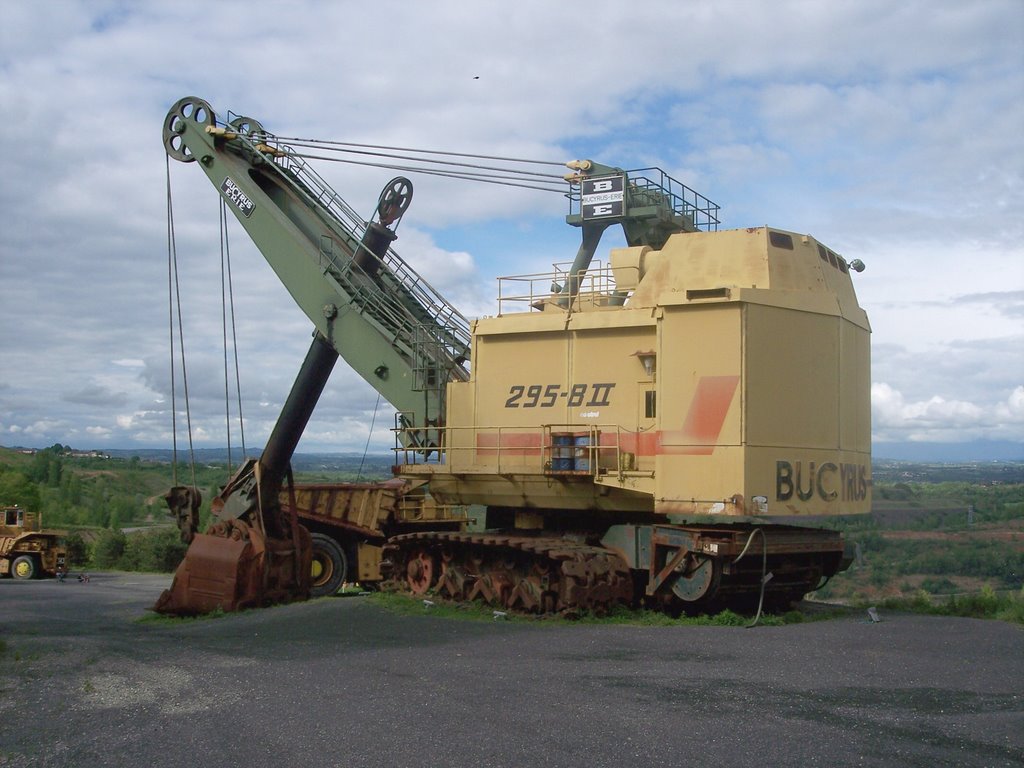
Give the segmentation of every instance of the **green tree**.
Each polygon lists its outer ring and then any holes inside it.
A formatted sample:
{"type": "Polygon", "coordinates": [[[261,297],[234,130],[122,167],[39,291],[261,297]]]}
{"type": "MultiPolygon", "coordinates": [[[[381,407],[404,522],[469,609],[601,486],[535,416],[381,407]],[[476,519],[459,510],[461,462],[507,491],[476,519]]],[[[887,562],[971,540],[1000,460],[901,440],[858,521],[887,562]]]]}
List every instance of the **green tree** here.
{"type": "Polygon", "coordinates": [[[187,546],[180,541],[177,529],[165,529],[137,533],[127,536],[127,545],[120,566],[130,570],[170,572],[177,568],[184,556],[187,546]]]}
{"type": "Polygon", "coordinates": [[[76,472],[64,473],[60,491],[62,501],[68,504],[79,506],[82,502],[82,481],[80,476],[76,472]]]}
{"type": "Polygon", "coordinates": [[[93,546],[93,555],[92,559],[95,566],[99,568],[112,568],[118,566],[126,548],[127,540],[124,534],[117,530],[103,530],[93,546]]]}
{"type": "Polygon", "coordinates": [[[80,534],[76,533],[71,533],[66,538],[66,543],[68,558],[71,565],[81,566],[86,564],[88,560],[88,547],[80,534]]]}
{"type": "Polygon", "coordinates": [[[31,478],[19,471],[7,471],[0,474],[0,505],[18,505],[27,511],[38,512],[42,510],[42,499],[38,488],[31,478]]]}
{"type": "Polygon", "coordinates": [[[59,487],[63,470],[63,464],[60,458],[54,458],[50,463],[47,474],[46,483],[47,487],[55,488],[59,487]]]}
{"type": "Polygon", "coordinates": [[[29,473],[30,478],[37,483],[58,488],[63,470],[62,453],[62,448],[57,445],[51,448],[37,451],[34,457],[29,473]]]}

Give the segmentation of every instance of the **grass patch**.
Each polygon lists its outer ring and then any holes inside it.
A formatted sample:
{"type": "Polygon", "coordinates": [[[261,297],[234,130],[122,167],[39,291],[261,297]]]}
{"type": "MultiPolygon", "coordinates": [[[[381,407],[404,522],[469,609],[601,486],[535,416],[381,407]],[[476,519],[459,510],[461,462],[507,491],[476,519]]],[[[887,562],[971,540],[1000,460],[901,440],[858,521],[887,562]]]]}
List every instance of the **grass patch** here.
{"type": "Polygon", "coordinates": [[[450,603],[434,595],[428,595],[423,598],[417,598],[393,592],[379,591],[368,595],[367,599],[374,604],[399,615],[429,616],[442,618],[492,622],[498,619],[513,622],[535,622],[540,619],[502,611],[479,603],[450,603]]]}
{"type": "MultiPolygon", "coordinates": [[[[553,625],[568,623],[595,625],[618,625],[656,627],[700,626],[745,627],[753,621],[753,615],[743,615],[730,610],[708,615],[674,617],[664,612],[646,609],[632,609],[620,604],[601,617],[585,610],[577,615],[535,616],[506,612],[478,603],[451,603],[432,595],[419,598],[392,592],[378,592],[368,596],[370,601],[390,612],[402,615],[427,616],[451,619],[492,622],[499,619],[508,622],[553,625]]],[[[807,612],[792,610],[780,615],[762,613],[758,626],[779,626],[832,619],[849,616],[849,608],[831,608],[807,612]]]]}
{"type": "Polygon", "coordinates": [[[1024,625],[1024,589],[1017,593],[998,593],[990,586],[986,584],[978,594],[964,595],[953,595],[943,600],[935,600],[926,590],[920,590],[911,597],[888,598],[877,603],[879,607],[891,610],[898,610],[929,615],[991,619],[1024,625]]]}
{"type": "Polygon", "coordinates": [[[339,590],[333,595],[327,595],[328,597],[333,596],[344,596],[361,595],[371,590],[366,589],[358,583],[351,583],[345,582],[339,590]]]}

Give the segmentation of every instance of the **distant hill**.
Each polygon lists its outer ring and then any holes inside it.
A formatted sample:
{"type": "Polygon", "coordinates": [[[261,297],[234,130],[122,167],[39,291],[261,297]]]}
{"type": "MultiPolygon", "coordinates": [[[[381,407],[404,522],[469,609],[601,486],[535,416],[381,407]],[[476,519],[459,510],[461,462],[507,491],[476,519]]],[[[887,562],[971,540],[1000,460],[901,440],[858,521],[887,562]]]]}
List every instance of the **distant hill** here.
{"type": "MultiPolygon", "coordinates": [[[[394,459],[391,454],[364,455],[360,453],[295,453],[292,458],[293,469],[298,472],[358,472],[362,464],[364,474],[389,476],[394,459]]],[[[108,449],[102,452],[113,458],[128,459],[135,457],[145,461],[167,463],[172,461],[173,451],[169,449],[108,449]]],[[[194,451],[196,462],[203,464],[222,464],[228,462],[228,452],[226,448],[198,449],[194,451]]],[[[237,466],[244,457],[239,449],[232,449],[231,456],[233,464],[237,466]]],[[[189,461],[189,451],[178,449],[178,462],[189,461]]],[[[258,457],[262,451],[261,447],[247,449],[248,457],[258,457]]]]}
{"type": "MultiPolygon", "coordinates": [[[[1002,441],[976,441],[956,443],[934,443],[900,442],[874,443],[871,456],[875,463],[888,461],[920,463],[940,463],[957,464],[973,462],[1001,462],[1024,463],[1024,442],[1002,441]]],[[[293,456],[293,468],[297,471],[358,471],[360,463],[390,475],[390,468],[396,461],[391,453],[366,455],[356,452],[314,452],[300,453],[293,456]]],[[[96,454],[125,459],[136,457],[150,462],[171,463],[173,453],[171,449],[137,448],[117,449],[95,449],[96,454]]],[[[195,450],[196,461],[203,464],[228,462],[227,448],[204,448],[195,450]]],[[[237,465],[244,457],[239,449],[233,448],[231,454],[232,464],[237,465]]],[[[248,457],[260,456],[263,447],[250,447],[247,451],[248,457]]],[[[178,449],[179,461],[189,461],[187,449],[178,449]]],[[[75,446],[75,451],[92,451],[75,446]]],[[[12,446],[11,450],[22,450],[12,446]]]]}
{"type": "Polygon", "coordinates": [[[1018,462],[1024,461],[1024,443],[1008,441],[972,441],[974,442],[951,443],[896,442],[884,443],[873,443],[872,456],[874,461],[889,460],[934,463],[949,463],[991,461],[1001,461],[1018,462]]]}

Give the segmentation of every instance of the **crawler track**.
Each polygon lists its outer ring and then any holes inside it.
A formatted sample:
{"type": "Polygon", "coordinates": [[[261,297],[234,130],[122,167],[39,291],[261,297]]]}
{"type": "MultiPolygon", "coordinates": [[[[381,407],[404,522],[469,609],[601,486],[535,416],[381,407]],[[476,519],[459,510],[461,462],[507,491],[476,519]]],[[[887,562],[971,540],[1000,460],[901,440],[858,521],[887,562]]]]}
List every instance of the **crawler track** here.
{"type": "Polygon", "coordinates": [[[394,536],[385,547],[382,563],[383,587],[417,596],[434,595],[456,602],[481,601],[496,608],[523,613],[572,615],[587,610],[601,615],[616,605],[645,606],[674,613],[715,612],[727,607],[745,611],[763,604],[774,610],[784,609],[842,568],[843,542],[836,532],[777,527],[754,530],[748,527],[714,528],[659,526],[650,540],[651,563],[632,569],[614,547],[595,546],[572,536],[455,532],[421,532],[394,536]]]}
{"type": "Polygon", "coordinates": [[[616,604],[629,604],[633,597],[633,581],[627,564],[614,552],[566,538],[448,532],[426,532],[398,536],[391,539],[384,551],[385,586],[418,595],[433,591],[444,598],[459,602],[478,600],[499,608],[525,613],[570,614],[583,610],[601,614],[616,604]]]}

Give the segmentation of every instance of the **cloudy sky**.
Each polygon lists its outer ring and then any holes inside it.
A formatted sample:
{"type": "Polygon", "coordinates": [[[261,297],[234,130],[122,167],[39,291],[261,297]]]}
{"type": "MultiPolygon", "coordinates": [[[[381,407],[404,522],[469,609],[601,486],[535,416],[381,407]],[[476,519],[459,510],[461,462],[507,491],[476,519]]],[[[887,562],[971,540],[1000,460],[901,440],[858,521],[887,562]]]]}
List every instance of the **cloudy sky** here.
{"type": "MultiPolygon", "coordinates": [[[[891,455],[895,444],[1000,441],[1024,442],[1024,2],[919,0],[560,2],[312,2],[137,2],[96,0],[0,0],[0,135],[4,160],[0,196],[0,445],[47,446],[59,441],[79,448],[168,447],[171,442],[168,360],[166,166],[160,130],[168,108],[181,96],[202,96],[219,113],[247,114],[282,135],[563,161],[585,156],[623,167],[656,165],[721,204],[724,228],[770,225],[811,234],[868,268],[854,282],[873,325],[873,403],[876,455],[891,455]]],[[[495,276],[545,270],[574,254],[579,232],[564,225],[565,202],[556,195],[416,177],[416,197],[400,229],[397,250],[469,316],[494,312],[495,276]]],[[[198,448],[226,444],[217,197],[197,167],[171,162],[193,433],[198,448]]],[[[230,236],[247,445],[264,441],[308,345],[309,324],[237,226],[230,236]]],[[[362,450],[374,420],[371,451],[389,448],[392,412],[368,386],[340,364],[299,450],[362,450]]],[[[318,170],[368,217],[389,171],[331,164],[318,170]]]]}

